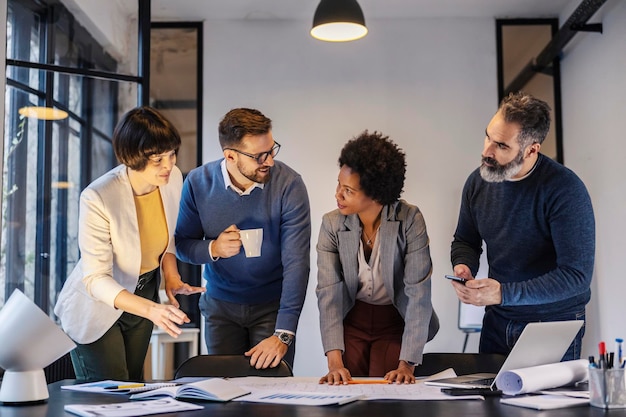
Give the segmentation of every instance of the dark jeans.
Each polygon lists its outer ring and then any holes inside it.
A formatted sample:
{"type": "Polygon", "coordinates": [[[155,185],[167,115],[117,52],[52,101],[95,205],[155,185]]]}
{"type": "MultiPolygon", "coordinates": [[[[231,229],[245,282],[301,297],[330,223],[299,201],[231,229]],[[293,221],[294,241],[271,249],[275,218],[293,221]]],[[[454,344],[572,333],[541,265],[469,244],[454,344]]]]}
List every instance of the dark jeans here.
{"type": "MultiPolygon", "coordinates": [[[[152,332],[154,325],[150,320],[124,312],[111,328],[98,340],[89,344],[77,344],[76,348],[71,351],[71,358],[77,379],[84,381],[104,380],[109,379],[127,381],[143,381],[143,367],[152,332]]],[[[158,302],[159,275],[159,267],[141,276],[144,286],[135,290],[135,294],[153,301],[158,302]],[[152,275],[151,279],[148,275],[152,275]]]]}
{"type": "MultiPolygon", "coordinates": [[[[232,303],[216,299],[204,294],[200,299],[200,309],[206,320],[205,327],[205,338],[208,354],[242,354],[274,333],[280,301],[262,304],[249,305],[232,303]]],[[[292,367],[295,353],[295,338],[283,359],[292,367]]]]}
{"type": "MultiPolygon", "coordinates": [[[[483,325],[480,338],[479,353],[499,353],[508,355],[528,322],[508,320],[500,315],[493,309],[487,308],[483,320],[483,325]]],[[[582,348],[582,340],[585,330],[585,325],[583,325],[564,355],[561,361],[580,359],[582,348]]],[[[570,313],[552,317],[549,321],[585,320],[585,311],[570,313]]]]}

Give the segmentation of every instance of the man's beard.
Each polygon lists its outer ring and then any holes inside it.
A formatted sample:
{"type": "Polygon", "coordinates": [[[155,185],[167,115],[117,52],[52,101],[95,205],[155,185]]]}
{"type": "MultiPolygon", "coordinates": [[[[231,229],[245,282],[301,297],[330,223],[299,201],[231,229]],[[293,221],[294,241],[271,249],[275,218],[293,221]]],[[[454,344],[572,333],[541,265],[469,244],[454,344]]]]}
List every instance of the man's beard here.
{"type": "Polygon", "coordinates": [[[266,175],[257,171],[257,169],[251,171],[247,171],[242,168],[238,163],[237,168],[242,175],[251,181],[262,184],[269,182],[271,174],[271,167],[266,175]]]}
{"type": "Polygon", "coordinates": [[[481,166],[480,167],[480,174],[483,179],[488,182],[502,182],[506,180],[509,180],[519,173],[523,165],[523,151],[520,151],[514,160],[504,165],[499,164],[495,159],[488,157],[483,157],[481,166]],[[487,163],[492,166],[484,165],[487,163]]]}

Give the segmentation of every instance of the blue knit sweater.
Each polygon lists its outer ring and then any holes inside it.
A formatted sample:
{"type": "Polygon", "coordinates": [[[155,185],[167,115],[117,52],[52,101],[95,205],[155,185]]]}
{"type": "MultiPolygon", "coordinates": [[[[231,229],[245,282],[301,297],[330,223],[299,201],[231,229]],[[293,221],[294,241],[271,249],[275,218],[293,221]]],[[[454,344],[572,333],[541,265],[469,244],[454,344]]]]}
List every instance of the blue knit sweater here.
{"type": "Polygon", "coordinates": [[[489,277],[498,280],[502,287],[502,305],[487,307],[496,309],[500,315],[512,320],[531,321],[554,319],[558,314],[582,311],[590,298],[590,286],[594,264],[595,240],[595,223],[591,200],[583,183],[571,170],[541,154],[531,175],[520,181],[507,181],[500,183],[490,183],[482,180],[478,168],[470,175],[464,187],[458,224],[451,250],[452,265],[466,264],[475,276],[478,269],[482,240],[486,243],[489,277]]]}
{"type": "Polygon", "coordinates": [[[207,281],[207,296],[229,302],[248,305],[272,302],[281,299],[276,328],[295,332],[307,289],[310,267],[310,238],[311,234],[309,201],[305,186],[300,175],[283,163],[277,160],[271,170],[271,179],[262,189],[256,188],[248,195],[241,196],[231,189],[226,189],[220,165],[221,159],[206,164],[191,171],[184,182],[179,215],[175,234],[177,255],[183,261],[194,264],[205,264],[204,276],[207,281]],[[240,229],[263,228],[262,256],[247,259],[243,251],[232,257],[212,261],[208,251],[208,244],[233,223],[240,229]]]}

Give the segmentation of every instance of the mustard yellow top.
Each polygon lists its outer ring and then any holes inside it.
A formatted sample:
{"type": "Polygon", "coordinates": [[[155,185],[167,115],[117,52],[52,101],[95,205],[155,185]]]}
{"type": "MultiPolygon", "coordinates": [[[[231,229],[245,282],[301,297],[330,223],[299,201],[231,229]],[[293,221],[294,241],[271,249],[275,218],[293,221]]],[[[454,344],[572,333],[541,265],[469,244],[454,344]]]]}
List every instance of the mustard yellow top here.
{"type": "Polygon", "coordinates": [[[159,266],[161,256],[167,248],[168,242],[168,230],[160,192],[158,188],[155,191],[141,196],[134,195],[142,253],[140,275],[155,269],[159,266]]]}

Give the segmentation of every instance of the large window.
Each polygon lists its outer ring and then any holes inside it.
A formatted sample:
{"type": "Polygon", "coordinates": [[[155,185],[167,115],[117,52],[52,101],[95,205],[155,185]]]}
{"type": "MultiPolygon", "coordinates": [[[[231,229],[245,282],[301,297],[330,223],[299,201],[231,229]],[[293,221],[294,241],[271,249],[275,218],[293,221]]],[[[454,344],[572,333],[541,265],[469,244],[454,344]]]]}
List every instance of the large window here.
{"type": "Polygon", "coordinates": [[[5,105],[4,158],[2,165],[2,228],[0,238],[0,307],[15,288],[21,289],[43,309],[51,314],[57,293],[79,257],[77,241],[78,203],[80,191],[94,179],[113,167],[116,163],[111,144],[112,131],[120,115],[141,103],[142,83],[146,82],[146,73],[138,74],[138,57],[142,56],[138,24],[149,28],[149,1],[91,2],[90,9],[78,9],[75,1],[49,0],[9,0],[7,18],[7,61],[5,105]],[[25,111],[29,106],[59,110],[68,116],[50,121],[43,116],[30,117],[25,111]],[[108,27],[101,21],[104,17],[115,25],[108,27]],[[147,3],[148,17],[142,10],[147,3]]]}

